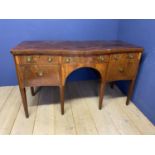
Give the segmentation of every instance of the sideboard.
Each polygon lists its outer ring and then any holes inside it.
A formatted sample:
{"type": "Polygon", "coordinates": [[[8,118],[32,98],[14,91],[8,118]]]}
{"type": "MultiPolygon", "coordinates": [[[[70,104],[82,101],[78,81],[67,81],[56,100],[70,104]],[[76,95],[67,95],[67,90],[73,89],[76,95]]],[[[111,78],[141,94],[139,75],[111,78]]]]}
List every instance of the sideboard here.
{"type": "Polygon", "coordinates": [[[101,109],[103,100],[105,87],[107,82],[111,82],[121,80],[129,80],[130,82],[126,104],[128,105],[132,94],[141,56],[144,48],[131,44],[121,41],[25,41],[10,50],[13,55],[19,84],[19,88],[21,93],[25,115],[27,117],[29,117],[27,102],[26,93],[26,86],[31,88],[32,95],[34,95],[34,87],[43,86],[59,86],[60,90],[61,109],[61,113],[64,114],[64,91],[65,83],[67,78],[71,73],[77,69],[84,67],[92,68],[99,72],[100,76],[99,104],[99,109],[101,109]]]}

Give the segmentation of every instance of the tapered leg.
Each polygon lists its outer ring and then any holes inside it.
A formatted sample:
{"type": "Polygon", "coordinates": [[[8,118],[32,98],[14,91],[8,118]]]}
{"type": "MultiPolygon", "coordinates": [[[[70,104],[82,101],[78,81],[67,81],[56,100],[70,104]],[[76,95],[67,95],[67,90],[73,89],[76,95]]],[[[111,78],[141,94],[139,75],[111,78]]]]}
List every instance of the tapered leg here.
{"type": "Polygon", "coordinates": [[[20,88],[21,95],[22,97],[23,105],[25,113],[26,118],[30,117],[29,116],[28,111],[27,100],[26,96],[26,92],[25,88],[20,88]]]}
{"type": "Polygon", "coordinates": [[[29,88],[31,89],[31,95],[34,96],[35,96],[35,94],[34,87],[29,88]]]}
{"type": "Polygon", "coordinates": [[[64,112],[64,86],[60,86],[60,93],[61,107],[61,113],[63,116],[64,112]]]}
{"type": "Polygon", "coordinates": [[[130,101],[132,95],[135,82],[135,80],[131,80],[128,91],[128,97],[127,95],[126,105],[128,105],[130,101]]]}
{"type": "Polygon", "coordinates": [[[114,82],[110,82],[110,86],[113,90],[114,86],[114,82]]]}
{"type": "Polygon", "coordinates": [[[99,96],[99,109],[102,109],[102,103],[104,95],[106,83],[105,81],[101,81],[100,85],[99,96]]]}

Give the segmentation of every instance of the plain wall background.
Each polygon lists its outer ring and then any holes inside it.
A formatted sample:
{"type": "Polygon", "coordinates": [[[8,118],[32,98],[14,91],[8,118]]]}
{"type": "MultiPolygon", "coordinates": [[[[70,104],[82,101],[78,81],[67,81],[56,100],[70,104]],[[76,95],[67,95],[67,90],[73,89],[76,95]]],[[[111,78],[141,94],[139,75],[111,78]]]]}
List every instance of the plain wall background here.
{"type": "MultiPolygon", "coordinates": [[[[133,101],[140,110],[155,124],[155,20],[120,20],[119,25],[118,35],[118,39],[137,44],[143,47],[144,47],[144,52],[143,54],[139,72],[136,82],[136,85],[134,90],[133,101]]],[[[128,82],[121,82],[119,85],[122,91],[123,90],[126,94],[128,86],[128,82]]]]}
{"type": "MultiPolygon", "coordinates": [[[[119,20],[0,20],[0,72],[1,70],[0,79],[0,86],[12,85],[16,85],[17,83],[17,79],[15,71],[15,68],[12,56],[10,53],[10,49],[15,46],[22,41],[27,40],[105,40],[115,40],[117,39],[118,21],[119,20]]],[[[97,78],[97,75],[92,72],[95,72],[89,69],[86,71],[84,68],[83,70],[79,70],[77,71],[68,78],[71,80],[92,79],[97,78]]]]}
{"type": "MultiPolygon", "coordinates": [[[[22,41],[27,40],[114,40],[118,39],[137,44],[145,48],[139,72],[136,83],[134,94],[132,99],[138,108],[155,124],[155,97],[154,93],[155,89],[155,29],[155,20],[0,20],[0,72],[1,70],[0,79],[0,86],[13,85],[17,85],[17,79],[15,71],[15,68],[12,56],[10,53],[10,49],[22,41]]],[[[96,79],[98,74],[94,74],[94,71],[87,69],[88,70],[83,69],[74,72],[69,78],[69,80],[79,80],[96,79]]],[[[119,86],[123,92],[127,93],[128,82],[119,82],[119,86]]]]}

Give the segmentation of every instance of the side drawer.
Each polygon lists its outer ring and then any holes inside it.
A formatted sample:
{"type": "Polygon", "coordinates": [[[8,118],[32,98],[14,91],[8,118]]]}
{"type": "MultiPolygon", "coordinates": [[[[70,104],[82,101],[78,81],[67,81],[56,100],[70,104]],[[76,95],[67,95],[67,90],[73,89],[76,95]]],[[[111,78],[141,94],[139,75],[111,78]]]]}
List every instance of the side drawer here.
{"type": "Polygon", "coordinates": [[[60,83],[60,66],[58,65],[25,65],[21,66],[22,68],[22,69],[24,85],[27,86],[46,86],[59,85],[60,83]]]}
{"type": "Polygon", "coordinates": [[[60,62],[60,57],[58,56],[42,55],[29,55],[27,56],[19,56],[20,64],[40,64],[38,65],[43,64],[44,66],[44,64],[48,65],[53,64],[59,64],[60,62]]]}
{"type": "Polygon", "coordinates": [[[107,80],[111,81],[120,80],[129,80],[133,78],[133,77],[137,75],[136,74],[138,68],[139,60],[139,53],[131,53],[127,54],[113,54],[111,55],[108,67],[107,76],[107,80]]]}

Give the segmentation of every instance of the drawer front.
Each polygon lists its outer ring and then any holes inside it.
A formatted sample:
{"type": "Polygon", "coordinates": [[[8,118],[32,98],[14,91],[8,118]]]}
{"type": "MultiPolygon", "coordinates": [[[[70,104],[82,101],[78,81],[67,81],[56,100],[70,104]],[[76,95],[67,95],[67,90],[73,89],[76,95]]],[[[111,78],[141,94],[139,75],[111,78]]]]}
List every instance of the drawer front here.
{"type": "Polygon", "coordinates": [[[104,63],[109,61],[109,55],[101,55],[99,56],[94,56],[82,57],[78,56],[80,57],[73,56],[75,57],[63,57],[62,59],[62,63],[67,63],[65,64],[72,63],[87,63],[85,64],[90,63],[104,63]]]}
{"type": "Polygon", "coordinates": [[[31,55],[27,56],[20,56],[20,64],[48,64],[46,65],[55,64],[59,64],[60,62],[60,57],[59,56],[55,56],[45,55],[46,56],[38,55],[31,55]]]}
{"type": "Polygon", "coordinates": [[[128,80],[132,79],[135,75],[136,74],[139,62],[139,54],[137,53],[131,53],[127,54],[115,54],[111,55],[110,60],[108,67],[107,76],[107,80],[111,81],[120,80],[128,80]]]}
{"type": "Polygon", "coordinates": [[[113,61],[127,60],[129,61],[138,60],[139,58],[139,53],[128,53],[124,54],[113,54],[110,56],[110,60],[113,61]]]}
{"type": "Polygon", "coordinates": [[[60,82],[60,66],[58,65],[52,65],[48,66],[44,65],[26,65],[22,66],[23,68],[23,78],[25,86],[43,86],[58,85],[60,82]]]}

